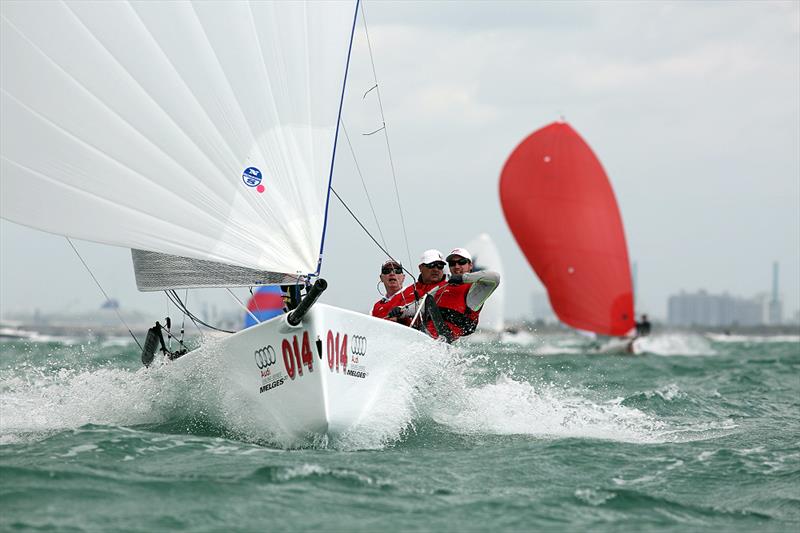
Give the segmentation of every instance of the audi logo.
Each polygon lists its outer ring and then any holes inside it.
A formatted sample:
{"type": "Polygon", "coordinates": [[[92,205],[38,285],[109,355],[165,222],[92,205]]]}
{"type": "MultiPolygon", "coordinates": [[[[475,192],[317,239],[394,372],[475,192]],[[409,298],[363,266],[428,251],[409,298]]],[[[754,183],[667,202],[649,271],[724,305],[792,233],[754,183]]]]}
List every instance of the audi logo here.
{"type": "Polygon", "coordinates": [[[277,360],[274,348],[270,345],[259,349],[254,351],[254,356],[257,367],[262,370],[276,363],[277,360]]]}
{"type": "Polygon", "coordinates": [[[363,336],[357,335],[353,335],[351,338],[351,348],[350,350],[353,355],[366,355],[367,349],[367,338],[363,336]]]}

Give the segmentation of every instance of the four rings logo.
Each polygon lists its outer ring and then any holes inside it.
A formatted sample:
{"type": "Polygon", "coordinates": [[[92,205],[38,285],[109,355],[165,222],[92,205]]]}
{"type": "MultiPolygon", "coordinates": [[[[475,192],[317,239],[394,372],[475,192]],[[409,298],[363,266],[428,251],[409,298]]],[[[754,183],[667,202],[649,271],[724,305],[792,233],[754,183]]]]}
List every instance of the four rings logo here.
{"type": "Polygon", "coordinates": [[[257,367],[261,370],[265,369],[275,364],[277,360],[274,348],[270,345],[259,349],[254,351],[254,356],[257,367]]]}
{"type": "Polygon", "coordinates": [[[351,343],[350,350],[352,354],[358,356],[362,356],[366,355],[367,349],[367,338],[363,336],[357,335],[353,335],[351,338],[351,343]]]}

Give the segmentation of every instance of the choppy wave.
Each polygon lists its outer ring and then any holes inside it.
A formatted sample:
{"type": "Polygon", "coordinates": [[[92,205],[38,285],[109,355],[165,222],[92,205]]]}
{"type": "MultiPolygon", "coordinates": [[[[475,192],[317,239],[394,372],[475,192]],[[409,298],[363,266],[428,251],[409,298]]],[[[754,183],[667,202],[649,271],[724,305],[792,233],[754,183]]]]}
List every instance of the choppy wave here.
{"type": "Polygon", "coordinates": [[[800,335],[771,335],[767,336],[755,335],[722,334],[714,333],[706,333],[705,337],[713,342],[722,343],[800,343],[800,335]]]}
{"type": "MultiPolygon", "coordinates": [[[[516,333],[505,333],[493,345],[502,350],[528,349],[532,355],[546,356],[553,355],[594,354],[610,351],[604,342],[576,334],[569,333],[555,334],[538,334],[534,332],[523,331],[516,333]]],[[[666,356],[708,356],[718,354],[708,336],[689,333],[663,333],[636,339],[636,353],[666,356]]],[[[610,344],[617,344],[620,355],[625,353],[624,344],[613,338],[610,344]]],[[[787,342],[790,336],[776,338],[783,340],[773,342],[787,342]]]]}
{"type": "Polygon", "coordinates": [[[639,349],[644,353],[665,356],[677,355],[684,356],[709,356],[718,354],[707,339],[701,335],[673,333],[674,334],[667,334],[655,335],[641,338],[636,341],[639,345],[639,349]]]}
{"type": "Polygon", "coordinates": [[[83,366],[72,368],[30,365],[0,373],[0,444],[35,439],[88,425],[163,427],[172,430],[211,432],[218,431],[246,441],[270,442],[279,446],[334,447],[344,449],[376,449],[400,442],[426,420],[434,421],[456,434],[523,435],[551,438],[578,437],[619,440],[629,442],[651,442],[657,440],[665,424],[641,411],[618,403],[591,400],[572,389],[537,383],[535,379],[500,373],[489,384],[475,379],[493,369],[490,357],[466,356],[463,350],[443,350],[437,355],[426,349],[406,354],[403,375],[371,403],[375,406],[353,429],[331,441],[311,439],[300,443],[288,440],[279,434],[257,434],[252,432],[247,407],[225,390],[224,371],[212,341],[193,355],[192,365],[168,365],[134,369],[117,368],[111,363],[98,368],[83,366]]]}

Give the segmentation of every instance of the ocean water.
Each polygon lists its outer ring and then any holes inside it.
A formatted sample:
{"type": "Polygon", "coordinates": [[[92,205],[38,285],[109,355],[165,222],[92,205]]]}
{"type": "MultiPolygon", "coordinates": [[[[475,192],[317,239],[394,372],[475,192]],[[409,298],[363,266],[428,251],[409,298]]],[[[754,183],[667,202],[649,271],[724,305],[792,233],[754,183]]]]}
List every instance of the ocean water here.
{"type": "Polygon", "coordinates": [[[643,356],[595,355],[581,337],[520,334],[489,342],[467,344],[449,353],[449,362],[434,369],[419,363],[425,354],[409,354],[409,368],[419,368],[419,379],[403,382],[407,390],[387,391],[382,419],[342,439],[291,446],[247,437],[208,387],[171,378],[167,369],[141,369],[136,347],[128,342],[0,342],[0,531],[102,531],[423,530],[562,530],[625,531],[684,530],[800,531],[800,337],[731,337],[667,334],[647,338],[643,356]]]}

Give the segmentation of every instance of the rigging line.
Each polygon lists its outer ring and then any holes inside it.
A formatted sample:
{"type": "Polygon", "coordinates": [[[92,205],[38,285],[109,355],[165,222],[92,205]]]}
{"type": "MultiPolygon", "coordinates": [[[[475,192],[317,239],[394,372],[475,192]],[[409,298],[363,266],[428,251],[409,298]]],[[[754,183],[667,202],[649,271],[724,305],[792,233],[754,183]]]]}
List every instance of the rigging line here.
{"type": "Polygon", "coordinates": [[[385,130],[386,127],[385,122],[380,128],[376,129],[373,131],[366,133],[362,133],[363,136],[370,136],[375,134],[381,131],[385,130]]]}
{"type": "Polygon", "coordinates": [[[378,87],[377,82],[376,84],[366,91],[362,97],[362,100],[366,98],[367,94],[371,93],[370,92],[378,87]]]}
{"type": "Polygon", "coordinates": [[[204,337],[203,331],[195,320],[194,316],[189,312],[187,307],[180,299],[174,289],[170,289],[165,292],[176,307],[184,313],[184,316],[188,316],[200,333],[201,341],[204,337]]]}
{"type": "Polygon", "coordinates": [[[375,85],[375,89],[379,106],[389,161],[392,174],[397,202],[401,220],[408,259],[408,264],[411,264],[411,257],[405,221],[401,203],[395,167],[393,161],[384,111],[374,61],[373,53],[369,37],[366,17],[365,13],[364,2],[361,2],[360,5],[365,36],[368,47],[375,85]]]}
{"type": "Polygon", "coordinates": [[[203,334],[203,330],[198,326],[198,322],[208,328],[225,333],[235,333],[235,332],[215,327],[202,321],[190,311],[182,301],[175,289],[169,289],[169,291],[172,295],[170,298],[174,304],[186,314],[200,333],[200,338],[206,338],[203,334]]]}
{"type": "Polygon", "coordinates": [[[355,152],[345,126],[343,119],[341,120],[342,128],[352,156],[366,196],[381,238],[384,248],[388,247],[380,225],[370,196],[361,170],[357,160],[355,152]]]}
{"type": "Polygon", "coordinates": [[[170,289],[166,292],[172,301],[174,305],[186,315],[188,315],[190,319],[198,330],[202,342],[204,339],[204,333],[195,320],[195,318],[188,310],[184,303],[180,299],[174,289],[170,289]]]}
{"type": "MultiPolygon", "coordinates": [[[[185,331],[185,323],[186,315],[187,314],[183,313],[181,328],[180,335],[181,333],[180,340],[180,345],[183,346],[184,335],[185,331]]],[[[187,303],[188,305],[188,288],[186,288],[185,291],[184,299],[187,303]]]]}
{"type": "Polygon", "coordinates": [[[235,332],[219,328],[211,325],[205,322],[195,315],[190,312],[186,306],[182,302],[174,289],[171,290],[173,295],[177,300],[180,304],[181,308],[185,311],[190,318],[195,323],[196,327],[198,322],[203,325],[210,329],[221,332],[234,334],[235,332]]]}
{"type": "Polygon", "coordinates": [[[239,298],[232,292],[230,288],[226,287],[227,292],[231,295],[246,312],[250,317],[254,319],[257,324],[260,324],[262,321],[257,318],[239,298]]]}
{"type": "MultiPolygon", "coordinates": [[[[166,312],[165,317],[169,317],[170,315],[170,311],[169,300],[167,300],[166,307],[166,312]]],[[[168,334],[169,341],[168,348],[171,352],[171,346],[172,338],[169,334],[169,330],[167,330],[168,334]]]]}
{"type": "Polygon", "coordinates": [[[401,262],[396,260],[374,237],[358,218],[332,186],[331,190],[335,196],[353,218],[370,238],[387,257],[396,263],[401,265],[404,271],[408,273],[413,278],[414,276],[406,267],[402,266],[401,262]]]}
{"type": "Polygon", "coordinates": [[[322,259],[327,229],[328,217],[328,213],[330,202],[330,192],[332,187],[332,183],[337,145],[338,144],[339,130],[349,69],[355,30],[358,17],[358,8],[361,0],[356,0],[356,6],[353,17],[345,67],[336,124],[328,183],[328,188],[326,196],[323,226],[317,266],[316,271],[313,275],[319,276],[321,269],[322,259]]]}
{"type": "MultiPolygon", "coordinates": [[[[78,251],[69,237],[65,237],[68,242],[89,274],[96,284],[106,299],[107,302],[111,300],[91,270],[78,251]]],[[[114,307],[114,310],[119,319],[126,328],[140,349],[144,349],[130,328],[122,317],[118,309],[114,307]]]]}

